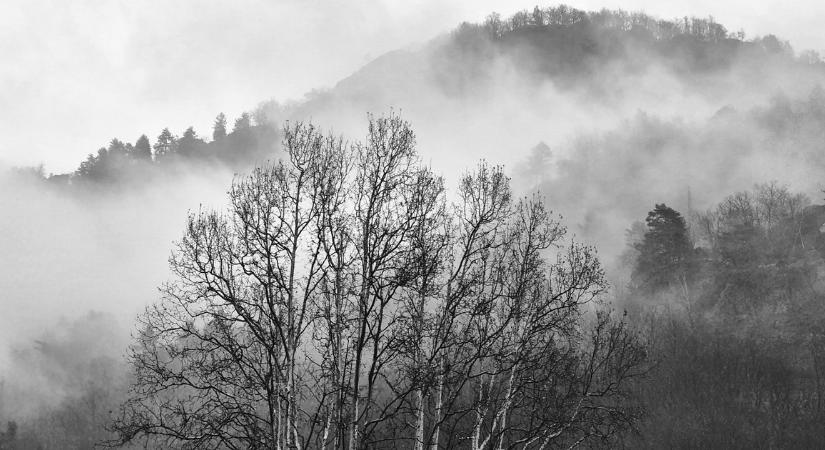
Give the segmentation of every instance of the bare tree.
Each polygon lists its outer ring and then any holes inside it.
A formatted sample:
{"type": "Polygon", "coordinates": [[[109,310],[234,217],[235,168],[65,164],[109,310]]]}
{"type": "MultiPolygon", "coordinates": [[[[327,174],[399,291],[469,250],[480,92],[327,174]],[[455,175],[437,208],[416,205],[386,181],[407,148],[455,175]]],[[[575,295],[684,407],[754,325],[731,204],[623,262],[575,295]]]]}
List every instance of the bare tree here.
{"type": "Polygon", "coordinates": [[[644,352],[624,326],[599,313],[593,329],[586,329],[583,306],[599,297],[607,285],[593,249],[567,241],[565,229],[537,196],[514,202],[503,168],[482,164],[461,179],[455,203],[449,204],[443,180],[419,162],[411,126],[396,115],[377,118],[370,116],[366,141],[350,145],[303,122],[284,127],[284,161],[255,170],[232,184],[228,211],[194,213],[169,262],[175,279],[162,288],[163,298],[140,317],[140,332],[129,356],[136,375],[132,393],[114,427],[122,443],[142,438],[167,447],[230,448],[371,448],[409,446],[419,450],[464,446],[474,448],[541,448],[614,435],[636,419],[620,398],[625,381],[638,373],[644,352]]]}
{"type": "Polygon", "coordinates": [[[169,262],[176,279],[162,288],[163,301],[150,307],[140,318],[140,333],[130,356],[136,377],[133,398],[124,406],[124,417],[115,426],[125,440],[141,434],[154,437],[166,444],[192,445],[201,448],[287,448],[296,446],[299,440],[297,419],[300,385],[299,371],[301,339],[309,325],[308,302],[319,286],[320,245],[311,228],[317,215],[319,191],[311,181],[319,169],[317,163],[323,139],[313,127],[299,124],[284,129],[286,158],[278,164],[254,170],[249,176],[234,182],[229,194],[231,205],[227,213],[201,211],[190,216],[185,233],[169,262]]]}
{"type": "Polygon", "coordinates": [[[350,197],[349,177],[352,170],[352,152],[340,138],[328,137],[326,145],[327,151],[322,154],[324,170],[317,173],[317,183],[319,187],[319,212],[316,231],[324,256],[321,290],[315,301],[315,325],[313,329],[314,348],[318,355],[314,371],[317,382],[317,410],[314,421],[322,429],[321,434],[313,444],[319,448],[341,448],[346,439],[345,407],[348,403],[348,386],[350,358],[349,334],[352,329],[349,318],[353,316],[354,306],[351,300],[355,284],[352,276],[357,258],[354,247],[348,201],[350,197]]]}

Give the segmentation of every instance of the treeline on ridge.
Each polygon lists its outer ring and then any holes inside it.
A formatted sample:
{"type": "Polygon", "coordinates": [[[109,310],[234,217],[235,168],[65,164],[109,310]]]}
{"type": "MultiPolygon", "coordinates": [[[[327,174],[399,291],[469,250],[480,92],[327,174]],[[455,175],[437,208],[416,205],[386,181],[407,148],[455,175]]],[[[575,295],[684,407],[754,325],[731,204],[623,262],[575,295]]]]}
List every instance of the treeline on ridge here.
{"type": "Polygon", "coordinates": [[[212,165],[217,165],[236,170],[246,169],[256,162],[269,158],[275,152],[278,132],[261,111],[252,114],[245,112],[237,118],[231,130],[227,129],[227,120],[223,112],[217,116],[213,125],[212,139],[208,141],[196,133],[193,127],[187,128],[180,137],[165,127],[153,142],[144,133],[133,144],[114,137],[106,147],[102,147],[94,154],[89,154],[74,172],[61,174],[46,174],[42,165],[34,168],[17,169],[18,174],[42,179],[56,186],[93,186],[99,184],[127,183],[142,180],[163,168],[172,170],[185,167],[189,168],[212,165]]]}
{"type": "Polygon", "coordinates": [[[481,23],[462,23],[433,55],[432,62],[439,67],[437,75],[447,91],[469,94],[474,91],[474,83],[483,83],[488,75],[486,68],[496,57],[505,56],[512,66],[541,77],[549,77],[561,85],[572,85],[592,77],[596,83],[604,68],[616,63],[629,70],[639,70],[653,63],[663,63],[684,73],[708,73],[728,68],[739,62],[753,62],[748,66],[757,72],[766,66],[780,66],[795,65],[800,70],[812,69],[821,70],[823,63],[817,51],[805,50],[797,56],[788,42],[771,35],[748,40],[743,31],[731,32],[712,18],[685,17],[680,19],[664,20],[639,12],[631,13],[621,10],[585,11],[561,5],[520,11],[506,19],[495,13],[490,15],[481,23]]]}
{"type": "MultiPolygon", "coordinates": [[[[631,70],[640,70],[653,62],[664,62],[683,73],[707,72],[730,67],[737,62],[750,61],[749,69],[757,73],[771,66],[792,66],[801,71],[821,71],[823,66],[820,56],[814,51],[804,51],[797,56],[788,43],[772,35],[746,40],[743,32],[732,33],[711,18],[684,18],[676,20],[663,20],[641,13],[630,13],[620,10],[604,10],[588,12],[562,5],[521,11],[506,19],[493,13],[481,24],[463,23],[445,40],[438,40],[430,46],[424,63],[430,67],[441,88],[447,92],[475,96],[485,81],[491,81],[489,69],[494,58],[504,56],[522,72],[549,79],[562,86],[590,79],[602,69],[618,62],[631,70]]],[[[214,132],[211,143],[199,137],[190,126],[179,138],[166,128],[159,134],[154,143],[144,135],[132,144],[115,139],[82,162],[74,173],[54,175],[52,181],[64,185],[71,179],[77,181],[110,182],[135,171],[128,166],[147,166],[150,159],[164,166],[174,160],[215,162],[235,168],[248,168],[251,163],[268,157],[278,141],[277,130],[270,124],[312,116],[313,108],[324,107],[318,100],[333,94],[334,90],[313,93],[304,101],[282,106],[273,101],[263,102],[253,114],[245,113],[236,121],[233,132],[228,132],[225,118],[219,117],[215,126],[226,132],[214,132]]],[[[598,91],[611,88],[597,80],[598,91]]]]}

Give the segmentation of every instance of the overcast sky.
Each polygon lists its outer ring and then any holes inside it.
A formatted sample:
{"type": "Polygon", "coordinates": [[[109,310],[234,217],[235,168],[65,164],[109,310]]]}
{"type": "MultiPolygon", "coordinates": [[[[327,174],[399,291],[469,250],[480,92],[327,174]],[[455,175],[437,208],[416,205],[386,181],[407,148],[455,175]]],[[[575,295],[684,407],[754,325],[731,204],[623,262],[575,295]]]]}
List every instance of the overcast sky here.
{"type": "MultiPolygon", "coordinates": [[[[493,10],[505,15],[535,5],[537,0],[466,0],[346,1],[342,0],[122,1],[74,1],[2,0],[0,10],[0,163],[12,165],[46,164],[46,171],[60,172],[74,170],[82,158],[115,137],[131,142],[144,132],[153,139],[165,125],[179,135],[188,125],[208,136],[213,117],[223,110],[231,119],[265,99],[298,99],[310,89],[329,87],[381,53],[426,40],[452,28],[463,20],[478,21],[493,10]]],[[[819,31],[825,16],[825,1],[736,1],[616,0],[587,0],[566,2],[580,9],[620,8],[632,11],[642,10],[662,18],[711,15],[730,30],[744,29],[749,36],[773,33],[789,41],[797,49],[825,50],[825,36],[819,31]]]]}

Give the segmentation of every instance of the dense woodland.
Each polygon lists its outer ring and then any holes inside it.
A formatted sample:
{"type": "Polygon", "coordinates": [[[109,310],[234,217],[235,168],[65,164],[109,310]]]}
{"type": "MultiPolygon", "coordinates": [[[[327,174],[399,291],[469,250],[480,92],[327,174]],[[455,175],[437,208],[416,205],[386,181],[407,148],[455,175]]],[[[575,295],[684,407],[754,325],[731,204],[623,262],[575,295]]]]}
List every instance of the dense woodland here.
{"type": "MultiPolygon", "coordinates": [[[[12,355],[14,380],[30,376],[29,385],[0,382],[0,449],[89,448],[96,444],[132,448],[818,448],[825,439],[825,211],[822,199],[800,194],[769,178],[745,191],[726,190],[739,175],[732,159],[803,160],[814,174],[825,166],[821,151],[825,136],[825,93],[815,86],[799,95],[775,94],[764,106],[722,109],[702,123],[661,120],[641,113],[619,130],[572,143],[573,153],[552,162],[553,179],[539,178],[539,193],[516,193],[504,168],[487,162],[471,163],[452,196],[443,178],[421,161],[413,126],[396,113],[368,117],[364,140],[332,134],[298,118],[343,100],[369,106],[357,74],[334,89],[289,106],[265,103],[229,124],[221,113],[207,138],[190,128],[179,136],[164,128],[154,140],[142,134],[133,144],[115,138],[71,173],[45,176],[42,168],[17,171],[69,195],[93,195],[101,189],[136,189],[147,180],[214,165],[241,172],[229,188],[226,209],[193,211],[171,254],[169,282],[137,321],[131,342],[120,342],[117,325],[106,314],[92,313],[66,322],[12,355]],[[551,209],[576,211],[585,204],[602,212],[576,229],[595,239],[616,223],[598,219],[619,216],[626,238],[617,261],[601,261],[597,249],[581,243],[551,209]],[[655,189],[662,174],[648,169],[649,160],[683,161],[686,166],[722,161],[685,183],[706,198],[717,195],[709,208],[685,204],[674,192],[655,189]],[[50,402],[27,401],[27,392],[48,384],[50,402]],[[646,217],[628,217],[634,202],[651,197],[646,217]]],[[[604,93],[603,67],[641,70],[655,60],[693,81],[748,68],[761,75],[777,65],[804,77],[824,70],[816,52],[797,53],[774,35],[749,40],[710,19],[663,20],[624,11],[585,12],[561,6],[521,12],[507,19],[494,14],[479,24],[464,24],[427,47],[425,55],[438,89],[452,97],[473,97],[492,83],[487,66],[502,56],[537,80],[604,93]]],[[[513,178],[531,179],[548,170],[542,144],[513,178]]]]}
{"type": "Polygon", "coordinates": [[[654,448],[817,448],[825,437],[820,426],[823,412],[823,344],[825,249],[821,229],[825,221],[825,206],[810,204],[810,200],[773,183],[756,186],[754,190],[732,194],[711,211],[693,214],[688,218],[663,204],[656,205],[646,218],[646,226],[640,224],[629,231],[627,261],[633,267],[630,285],[621,296],[639,325],[647,330],[650,354],[658,363],[650,378],[638,388],[649,410],[639,434],[644,445],[654,448]]]}

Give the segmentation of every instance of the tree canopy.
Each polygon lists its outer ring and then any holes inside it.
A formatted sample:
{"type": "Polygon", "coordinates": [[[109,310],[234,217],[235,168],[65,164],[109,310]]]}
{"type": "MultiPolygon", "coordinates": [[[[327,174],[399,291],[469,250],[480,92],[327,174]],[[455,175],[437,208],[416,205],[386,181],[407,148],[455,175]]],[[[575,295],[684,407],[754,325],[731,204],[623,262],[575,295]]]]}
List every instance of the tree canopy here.
{"type": "Polygon", "coordinates": [[[685,277],[689,275],[693,246],[690,240],[686,223],[681,214],[664,204],[657,204],[653,210],[649,212],[646,219],[647,229],[641,242],[635,244],[638,255],[632,277],[634,282],[638,285],[650,289],[658,289],[678,283],[685,277]]]}

